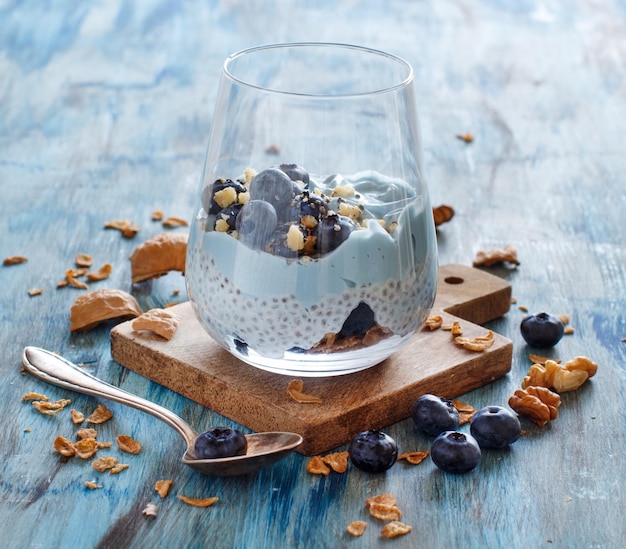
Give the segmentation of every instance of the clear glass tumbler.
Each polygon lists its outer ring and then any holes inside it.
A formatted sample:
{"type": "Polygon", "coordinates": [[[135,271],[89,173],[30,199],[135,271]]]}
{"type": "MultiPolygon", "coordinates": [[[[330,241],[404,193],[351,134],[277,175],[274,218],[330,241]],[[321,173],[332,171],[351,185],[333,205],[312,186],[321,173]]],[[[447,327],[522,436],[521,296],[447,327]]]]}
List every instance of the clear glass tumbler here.
{"type": "Polygon", "coordinates": [[[437,250],[432,212],[421,166],[421,147],[414,94],[412,67],[405,61],[387,53],[350,45],[323,43],[295,43],[257,47],[231,55],[224,63],[196,212],[188,243],[186,274],[189,297],[200,323],[218,343],[244,362],[266,370],[294,376],[328,376],[353,372],[376,365],[401,348],[423,324],[435,298],[437,276],[437,250]]]}

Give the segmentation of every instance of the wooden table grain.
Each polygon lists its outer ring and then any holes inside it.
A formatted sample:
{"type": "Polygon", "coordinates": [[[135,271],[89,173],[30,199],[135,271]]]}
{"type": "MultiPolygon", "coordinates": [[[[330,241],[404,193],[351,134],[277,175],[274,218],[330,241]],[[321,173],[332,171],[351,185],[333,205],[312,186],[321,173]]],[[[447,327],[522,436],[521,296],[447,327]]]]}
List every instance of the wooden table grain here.
{"type": "MultiPolygon", "coordinates": [[[[625,468],[626,306],[626,5],[620,0],[437,1],[217,0],[190,3],[170,0],[59,2],[0,2],[0,257],[26,256],[26,263],[0,267],[0,418],[0,546],[13,548],[126,547],[509,547],[618,548],[626,538],[625,468]],[[95,472],[86,461],[60,459],[51,446],[56,435],[73,436],[75,429],[65,414],[43,417],[20,399],[30,390],[72,400],[71,406],[88,414],[100,401],[44,384],[20,371],[22,347],[32,344],[57,351],[108,381],[167,406],[196,426],[233,422],[120,366],[110,358],[109,324],[85,334],[69,334],[69,309],[81,289],[57,286],[78,253],[92,254],[95,265],[112,264],[111,278],[93,285],[132,291],[144,309],[185,300],[184,278],[178,273],[132,288],[128,256],[139,243],[167,229],[151,219],[153,210],[190,219],[198,186],[222,61],[232,51],[263,43],[306,40],[348,42],[386,50],[406,58],[414,67],[426,172],[433,204],[452,204],[457,215],[438,231],[440,262],[470,265],[478,249],[516,245],[521,263],[516,269],[498,266],[489,270],[511,283],[518,304],[488,327],[514,341],[513,362],[510,374],[461,398],[477,407],[506,403],[531,365],[518,327],[524,313],[518,306],[569,315],[573,331],[548,354],[566,360],[582,354],[599,363],[598,375],[576,392],[563,394],[559,417],[543,429],[524,421],[525,435],[506,452],[484,452],[479,468],[463,477],[443,474],[428,460],[415,467],[399,463],[384,475],[370,475],[355,469],[321,478],[306,473],[307,458],[296,454],[254,476],[211,479],[180,465],[183,443],[176,433],[150,416],[109,403],[115,419],[97,428],[103,441],[128,433],[145,444],[140,455],[123,458],[131,467],[116,476],[95,472]],[[379,493],[394,493],[412,533],[388,542],[379,535],[382,524],[368,517],[363,500],[379,493]],[[102,227],[109,219],[130,219],[142,227],[134,240],[102,227]],[[221,498],[209,509],[186,506],[175,495],[221,498]],[[174,479],[172,494],[162,501],[152,488],[158,479],[174,479]],[[353,519],[369,523],[362,538],[351,538],[344,530],[353,519]],[[141,514],[148,501],[160,506],[156,519],[141,514]],[[89,491],[83,482],[95,479],[103,488],[89,491]],[[470,144],[457,137],[469,133],[475,138],[470,144]]],[[[404,450],[428,449],[431,440],[415,432],[409,419],[386,428],[404,450]]]]}

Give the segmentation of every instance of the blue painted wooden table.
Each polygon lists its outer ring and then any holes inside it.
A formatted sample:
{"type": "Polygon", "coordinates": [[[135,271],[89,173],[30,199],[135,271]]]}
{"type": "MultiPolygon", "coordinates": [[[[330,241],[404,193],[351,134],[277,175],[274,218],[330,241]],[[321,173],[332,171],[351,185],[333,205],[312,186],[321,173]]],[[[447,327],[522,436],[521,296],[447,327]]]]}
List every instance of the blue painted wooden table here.
{"type": "MultiPolygon", "coordinates": [[[[59,2],[0,2],[0,257],[26,256],[26,263],[0,267],[0,351],[2,435],[0,445],[0,547],[415,547],[621,547],[626,536],[625,504],[626,272],[626,4],[622,1],[408,1],[235,1],[178,2],[171,0],[59,2]],[[168,215],[191,218],[223,59],[231,52],[261,43],[305,40],[350,42],[391,51],[414,65],[424,144],[424,162],[433,204],[451,203],[457,215],[437,232],[441,263],[470,264],[479,249],[515,244],[522,264],[517,268],[494,267],[489,270],[511,283],[518,306],[487,326],[515,342],[511,374],[461,398],[477,407],[506,403],[529,368],[528,350],[519,333],[520,306],[569,315],[573,331],[548,354],[566,360],[582,354],[599,363],[598,375],[577,391],[563,394],[559,417],[543,429],[524,421],[525,435],[506,452],[485,452],[478,468],[465,476],[444,475],[428,460],[415,467],[399,463],[384,475],[369,475],[351,467],[344,475],[312,476],[305,471],[307,459],[297,453],[254,476],[222,479],[202,476],[180,465],[182,442],[176,433],[148,415],[110,403],[115,419],[99,427],[101,441],[128,433],[145,444],[141,454],[124,458],[131,466],[117,476],[97,473],[85,461],[61,459],[51,445],[56,435],[72,436],[75,429],[65,414],[42,416],[20,399],[30,390],[72,400],[72,407],[89,413],[100,401],[45,384],[20,372],[22,347],[31,344],[58,351],[109,382],[163,404],[198,426],[232,422],[120,366],[110,358],[109,325],[78,336],[69,334],[69,309],[83,289],[55,287],[78,253],[92,254],[95,264],[112,264],[112,277],[96,285],[132,291],[144,309],[185,300],[184,279],[176,272],[147,285],[131,287],[128,255],[141,242],[165,230],[150,214],[160,208],[168,215]],[[379,534],[382,524],[368,517],[363,500],[379,493],[394,493],[412,533],[385,543],[379,534]],[[102,227],[110,219],[130,219],[142,227],[134,240],[102,227]],[[221,498],[208,510],[186,506],[174,494],[221,498]],[[172,493],[161,501],[152,488],[157,479],[173,479],[172,493]],[[361,538],[351,538],[344,530],[352,520],[365,520],[369,526],[361,538]],[[157,518],[145,517],[141,511],[151,501],[160,506],[157,518]],[[94,478],[103,488],[89,491],[83,483],[94,478]],[[475,137],[470,144],[456,137],[467,132],[475,137]],[[42,288],[41,295],[28,296],[31,288],[42,288]]],[[[428,449],[431,440],[415,432],[409,419],[387,427],[402,449],[428,449]]]]}

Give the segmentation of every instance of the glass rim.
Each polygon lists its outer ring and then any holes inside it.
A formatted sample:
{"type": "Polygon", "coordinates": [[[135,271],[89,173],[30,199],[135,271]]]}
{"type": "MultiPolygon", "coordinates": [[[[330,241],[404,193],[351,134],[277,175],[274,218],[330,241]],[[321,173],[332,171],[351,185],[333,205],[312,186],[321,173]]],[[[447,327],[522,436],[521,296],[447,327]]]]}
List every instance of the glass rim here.
{"type": "Polygon", "coordinates": [[[403,88],[413,81],[414,73],[412,65],[401,57],[378,49],[347,43],[332,42],[287,42],[254,46],[237,51],[228,56],[223,64],[223,74],[232,80],[243,86],[271,93],[293,96],[298,96],[314,98],[335,98],[368,96],[387,93],[403,88]],[[296,92],[267,87],[253,83],[235,75],[228,69],[233,61],[246,55],[262,51],[277,49],[298,48],[302,47],[319,48],[330,48],[351,50],[388,59],[405,68],[406,76],[395,84],[361,92],[337,93],[324,93],[296,92]]]}

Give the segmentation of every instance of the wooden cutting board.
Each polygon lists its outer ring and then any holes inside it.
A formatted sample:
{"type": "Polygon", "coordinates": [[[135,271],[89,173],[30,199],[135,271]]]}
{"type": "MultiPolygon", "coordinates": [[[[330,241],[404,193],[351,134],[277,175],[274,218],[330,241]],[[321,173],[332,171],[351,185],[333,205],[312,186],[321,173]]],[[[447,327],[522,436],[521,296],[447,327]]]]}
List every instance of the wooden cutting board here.
{"type": "MultiPolygon", "coordinates": [[[[148,332],[133,332],[130,320],[117,326],[111,331],[111,350],[113,358],[122,365],[255,431],[289,431],[301,434],[305,440],[298,451],[306,455],[322,453],[345,443],[362,430],[384,427],[409,417],[412,404],[421,394],[430,393],[452,398],[500,378],[511,369],[512,341],[494,333],[495,342],[488,350],[480,352],[468,351],[454,343],[451,332],[442,330],[425,330],[415,335],[406,347],[380,364],[361,372],[328,378],[304,378],[304,392],[320,396],[323,404],[304,404],[295,402],[285,393],[290,377],[264,371],[243,363],[224,350],[208,336],[196,319],[189,302],[171,308],[181,317],[176,335],[168,341],[148,332]]],[[[431,315],[441,314],[445,325],[459,319],[465,337],[484,336],[487,330],[479,325],[505,314],[510,308],[511,287],[506,281],[483,271],[460,265],[440,266],[437,298],[431,315]]]]}

